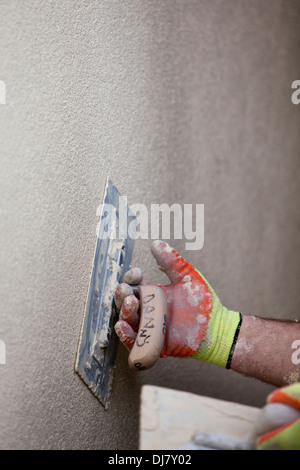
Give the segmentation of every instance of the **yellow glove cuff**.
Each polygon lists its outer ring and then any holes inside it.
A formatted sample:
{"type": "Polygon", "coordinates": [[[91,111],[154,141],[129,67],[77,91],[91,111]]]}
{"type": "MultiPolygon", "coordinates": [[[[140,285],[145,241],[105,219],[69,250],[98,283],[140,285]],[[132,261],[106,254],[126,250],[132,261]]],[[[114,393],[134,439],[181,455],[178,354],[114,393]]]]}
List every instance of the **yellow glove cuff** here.
{"type": "Polygon", "coordinates": [[[223,306],[215,293],[207,281],[206,281],[212,293],[213,298],[212,305],[213,305],[209,320],[205,339],[202,341],[198,350],[192,357],[195,359],[210,363],[229,369],[234,349],[236,343],[242,320],[242,316],[241,313],[229,310],[223,306]]]}

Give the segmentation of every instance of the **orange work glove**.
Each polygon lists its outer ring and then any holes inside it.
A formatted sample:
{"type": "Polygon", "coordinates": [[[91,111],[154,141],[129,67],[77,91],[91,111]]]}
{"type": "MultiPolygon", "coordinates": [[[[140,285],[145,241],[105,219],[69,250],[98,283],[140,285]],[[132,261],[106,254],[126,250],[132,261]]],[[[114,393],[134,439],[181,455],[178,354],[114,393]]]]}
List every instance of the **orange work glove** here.
{"type": "MultiPolygon", "coordinates": [[[[166,295],[168,306],[165,337],[161,357],[173,356],[182,357],[190,357],[212,363],[220,366],[229,368],[233,349],[241,323],[241,313],[231,311],[224,307],[206,279],[165,242],[159,241],[153,241],[151,248],[152,253],[161,270],[165,272],[171,284],[159,286],[166,295]]],[[[134,269],[125,274],[124,283],[120,284],[115,293],[115,304],[120,313],[119,318],[115,326],[115,330],[119,338],[128,349],[132,348],[135,340],[139,324],[139,301],[133,294],[132,287],[125,282],[148,284],[142,277],[141,270],[134,269]]]]}
{"type": "Polygon", "coordinates": [[[257,438],[256,445],[258,450],[300,450],[300,382],[291,385],[279,388],[270,394],[267,399],[267,405],[262,411],[262,416],[260,419],[262,429],[265,428],[262,435],[257,438]]]}

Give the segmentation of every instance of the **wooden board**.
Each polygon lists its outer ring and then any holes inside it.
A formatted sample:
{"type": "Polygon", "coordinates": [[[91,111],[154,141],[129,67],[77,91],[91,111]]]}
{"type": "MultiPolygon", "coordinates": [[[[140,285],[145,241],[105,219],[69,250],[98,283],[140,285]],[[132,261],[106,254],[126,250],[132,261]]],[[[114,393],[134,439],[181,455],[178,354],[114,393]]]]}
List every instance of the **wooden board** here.
{"type": "Polygon", "coordinates": [[[213,433],[230,435],[233,439],[245,439],[251,433],[255,420],[260,409],[240,404],[220,400],[165,388],[147,385],[142,387],[140,410],[140,436],[139,449],[144,450],[169,450],[180,449],[190,443],[194,435],[200,433],[213,433]]]}

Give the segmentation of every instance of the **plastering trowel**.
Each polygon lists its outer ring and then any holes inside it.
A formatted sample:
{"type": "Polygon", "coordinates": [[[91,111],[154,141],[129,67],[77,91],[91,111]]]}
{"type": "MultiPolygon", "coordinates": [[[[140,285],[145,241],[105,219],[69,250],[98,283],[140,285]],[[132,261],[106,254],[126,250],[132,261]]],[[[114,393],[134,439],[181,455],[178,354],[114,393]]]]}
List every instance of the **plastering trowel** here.
{"type": "MultiPolygon", "coordinates": [[[[109,397],[115,364],[116,350],[119,341],[114,330],[114,325],[117,319],[117,314],[114,303],[114,294],[117,287],[122,281],[124,274],[129,270],[134,246],[134,238],[133,234],[138,224],[138,220],[128,207],[126,198],[122,197],[112,182],[108,177],[106,184],[99,224],[93,264],[78,348],[75,369],[84,382],[106,409],[108,407],[109,397]],[[131,228],[129,237],[129,224],[131,228]]],[[[128,358],[129,366],[136,370],[143,370],[153,366],[159,358],[164,338],[166,315],[166,299],[162,290],[154,286],[135,286],[134,290],[140,298],[140,326],[134,346],[128,358]]]]}

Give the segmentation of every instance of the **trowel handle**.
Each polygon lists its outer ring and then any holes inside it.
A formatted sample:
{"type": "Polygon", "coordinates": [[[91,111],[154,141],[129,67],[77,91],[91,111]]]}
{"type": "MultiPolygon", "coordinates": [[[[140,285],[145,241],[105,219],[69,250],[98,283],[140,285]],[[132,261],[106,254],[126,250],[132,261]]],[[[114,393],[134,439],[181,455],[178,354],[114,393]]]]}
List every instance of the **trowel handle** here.
{"type": "Polygon", "coordinates": [[[167,300],[163,290],[158,287],[153,285],[147,286],[139,286],[138,289],[140,301],[140,321],[139,328],[135,342],[129,356],[128,361],[130,368],[136,370],[143,370],[151,368],[155,364],[159,358],[162,350],[164,339],[167,314],[167,300]]]}

